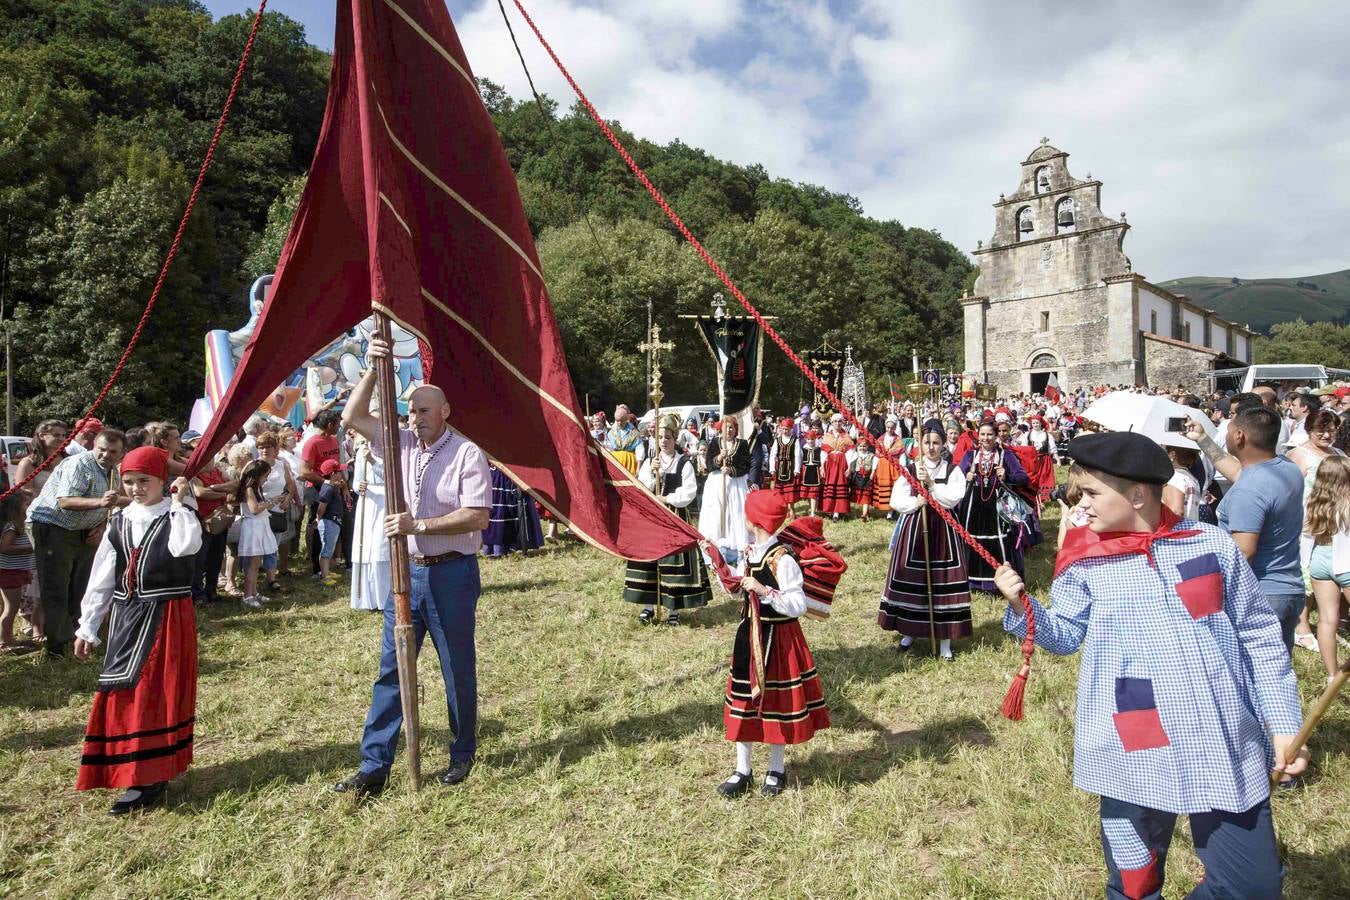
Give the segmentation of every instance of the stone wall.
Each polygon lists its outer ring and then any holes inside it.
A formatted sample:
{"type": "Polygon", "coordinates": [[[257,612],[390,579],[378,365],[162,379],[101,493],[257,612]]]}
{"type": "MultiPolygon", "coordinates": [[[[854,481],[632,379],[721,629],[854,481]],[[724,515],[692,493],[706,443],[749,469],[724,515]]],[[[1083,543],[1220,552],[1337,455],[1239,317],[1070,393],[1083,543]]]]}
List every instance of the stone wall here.
{"type": "Polygon", "coordinates": [[[1145,332],[1142,336],[1142,345],[1146,383],[1153,387],[1173,387],[1180,383],[1189,391],[1202,396],[1212,390],[1212,381],[1204,374],[1213,369],[1216,353],[1199,346],[1164,338],[1145,332]]]}

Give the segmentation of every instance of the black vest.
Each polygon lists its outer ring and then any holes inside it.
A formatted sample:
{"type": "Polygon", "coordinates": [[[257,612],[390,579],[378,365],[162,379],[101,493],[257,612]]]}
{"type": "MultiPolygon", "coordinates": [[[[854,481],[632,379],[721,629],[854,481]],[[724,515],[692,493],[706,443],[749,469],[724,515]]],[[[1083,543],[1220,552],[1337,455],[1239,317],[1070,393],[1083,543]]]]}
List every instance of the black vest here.
{"type": "Polygon", "coordinates": [[[795,475],[795,451],[796,439],[789,436],[786,440],[776,439],[777,453],[775,463],[775,479],[780,483],[786,484],[792,481],[795,475]]]}

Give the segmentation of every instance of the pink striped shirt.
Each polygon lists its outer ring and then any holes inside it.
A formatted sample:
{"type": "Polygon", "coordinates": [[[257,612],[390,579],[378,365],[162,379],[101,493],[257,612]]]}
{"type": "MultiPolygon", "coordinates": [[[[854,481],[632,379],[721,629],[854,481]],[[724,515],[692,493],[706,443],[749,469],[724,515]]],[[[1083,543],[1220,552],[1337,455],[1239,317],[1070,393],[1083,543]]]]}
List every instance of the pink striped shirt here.
{"type": "MultiPolygon", "coordinates": [[[[491,508],[491,479],[487,458],[474,443],[447,428],[446,433],[429,447],[423,448],[414,431],[400,429],[400,463],[402,468],[405,502],[415,520],[441,517],[462,508],[491,508]]],[[[409,553],[413,555],[434,556],[456,551],[472,556],[482,548],[480,531],[452,535],[440,534],[409,535],[409,553]]],[[[382,438],[373,442],[376,454],[385,457],[382,438]]]]}

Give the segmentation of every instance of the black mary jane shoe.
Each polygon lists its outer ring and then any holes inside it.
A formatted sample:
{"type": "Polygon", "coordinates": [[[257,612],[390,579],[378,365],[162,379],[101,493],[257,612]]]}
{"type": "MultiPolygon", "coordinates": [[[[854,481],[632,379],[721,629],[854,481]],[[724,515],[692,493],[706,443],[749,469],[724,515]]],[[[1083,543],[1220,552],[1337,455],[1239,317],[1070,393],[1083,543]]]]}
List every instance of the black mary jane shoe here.
{"type": "Polygon", "coordinates": [[[675,612],[671,612],[667,614],[666,624],[670,626],[677,626],[679,623],[679,615],[675,612]]]}
{"type": "Polygon", "coordinates": [[[785,788],[785,772],[781,771],[769,771],[762,786],[761,791],[762,796],[769,797],[777,796],[783,792],[785,788]]]}
{"type": "Polygon", "coordinates": [[[748,791],[753,780],[753,773],[742,774],[735,771],[728,779],[717,786],[717,793],[724,798],[733,798],[741,796],[748,791]]]}
{"type": "Polygon", "coordinates": [[[473,758],[456,762],[452,761],[447,771],[437,778],[441,784],[447,786],[457,785],[466,780],[470,773],[474,763],[473,758]]]}
{"type": "Polygon", "coordinates": [[[648,625],[653,623],[655,619],[655,613],[653,609],[645,608],[639,612],[638,619],[639,623],[643,625],[648,625]]]}
{"type": "Polygon", "coordinates": [[[129,788],[109,809],[109,816],[123,816],[139,810],[146,809],[162,801],[166,793],[166,781],[154,784],[129,788]]]}
{"type": "Polygon", "coordinates": [[[384,791],[387,781],[387,776],[363,773],[359,771],[353,775],[336,783],[332,789],[337,793],[353,793],[359,799],[378,796],[384,791]]]}

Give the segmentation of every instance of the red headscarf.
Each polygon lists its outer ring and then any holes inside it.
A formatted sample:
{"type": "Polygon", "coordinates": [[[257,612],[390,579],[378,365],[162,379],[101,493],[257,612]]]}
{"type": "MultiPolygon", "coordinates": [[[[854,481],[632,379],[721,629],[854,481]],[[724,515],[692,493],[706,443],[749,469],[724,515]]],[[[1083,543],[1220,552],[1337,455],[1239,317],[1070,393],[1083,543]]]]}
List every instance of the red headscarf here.
{"type": "Polygon", "coordinates": [[[136,473],[145,474],[167,482],[169,473],[167,452],[159,448],[144,446],[129,451],[124,457],[120,465],[120,471],[123,477],[129,474],[136,473]]]}
{"type": "Polygon", "coordinates": [[[786,503],[778,492],[769,490],[758,490],[750,493],[747,498],[745,508],[746,519],[755,526],[771,534],[777,532],[785,520],[788,510],[786,503]]]}

